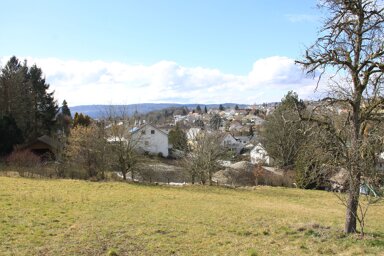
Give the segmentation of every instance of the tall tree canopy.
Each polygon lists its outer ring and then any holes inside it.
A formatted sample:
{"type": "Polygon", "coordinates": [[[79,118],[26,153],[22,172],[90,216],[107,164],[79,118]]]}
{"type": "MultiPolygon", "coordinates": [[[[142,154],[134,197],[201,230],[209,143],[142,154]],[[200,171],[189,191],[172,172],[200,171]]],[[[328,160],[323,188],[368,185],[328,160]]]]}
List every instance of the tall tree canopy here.
{"type": "Polygon", "coordinates": [[[17,127],[15,120],[11,117],[7,116],[3,116],[0,120],[0,155],[5,155],[11,153],[14,145],[19,144],[23,142],[23,138],[21,130],[17,127]]]}
{"type": "Polygon", "coordinates": [[[344,232],[349,233],[356,232],[356,222],[359,218],[357,212],[359,204],[359,188],[362,181],[369,182],[370,173],[374,168],[372,161],[376,153],[371,145],[382,144],[382,138],[376,136],[375,129],[370,128],[382,125],[383,117],[384,99],[383,95],[384,47],[383,41],[384,35],[383,31],[384,15],[382,2],[374,0],[324,0],[320,2],[320,7],[328,12],[329,16],[325,21],[319,37],[313,45],[307,49],[304,59],[296,62],[301,64],[310,73],[318,72],[322,73],[329,72],[331,77],[328,81],[330,88],[327,104],[335,106],[335,104],[341,105],[347,112],[342,122],[333,122],[331,118],[322,117],[322,112],[315,116],[306,117],[305,119],[316,123],[328,131],[331,131],[336,140],[339,154],[334,155],[334,162],[348,171],[349,179],[348,198],[346,202],[346,218],[344,232]]]}
{"type": "Polygon", "coordinates": [[[92,123],[91,118],[87,115],[83,115],[83,113],[78,114],[76,111],[73,122],[73,127],[77,127],[78,125],[87,127],[88,126],[92,123]]]}
{"type": "Polygon", "coordinates": [[[299,115],[296,110],[296,106],[300,106],[301,108],[305,108],[304,103],[298,99],[298,95],[294,92],[290,91],[282,100],[280,105],[275,109],[273,113],[266,117],[266,121],[263,126],[262,133],[262,142],[267,151],[277,164],[282,167],[290,166],[294,165],[296,158],[303,143],[305,142],[304,125],[301,121],[299,115]]]}
{"type": "Polygon", "coordinates": [[[73,122],[71,113],[67,103],[65,99],[62,103],[62,106],[61,106],[59,115],[57,117],[58,126],[65,135],[68,136],[70,132],[70,129],[72,125],[72,121],[73,122]]]}
{"type": "Polygon", "coordinates": [[[179,124],[176,124],[176,127],[169,132],[169,143],[172,144],[174,149],[182,150],[186,150],[188,149],[187,138],[186,134],[181,128],[179,124]]]}
{"type": "Polygon", "coordinates": [[[209,122],[210,123],[210,127],[214,130],[215,130],[215,131],[219,129],[222,124],[223,121],[222,120],[219,114],[214,114],[211,118],[209,122]]]}
{"type": "Polygon", "coordinates": [[[201,113],[202,110],[201,109],[200,105],[197,105],[196,110],[197,113],[201,113]]]}
{"type": "Polygon", "coordinates": [[[0,78],[0,117],[12,117],[15,121],[17,127],[21,130],[23,137],[28,141],[44,134],[51,134],[55,128],[55,119],[58,108],[57,104],[53,97],[53,92],[49,92],[49,84],[46,83],[42,70],[35,65],[29,68],[25,60],[23,64],[15,57],[11,57],[5,66],[1,69],[0,78]]]}

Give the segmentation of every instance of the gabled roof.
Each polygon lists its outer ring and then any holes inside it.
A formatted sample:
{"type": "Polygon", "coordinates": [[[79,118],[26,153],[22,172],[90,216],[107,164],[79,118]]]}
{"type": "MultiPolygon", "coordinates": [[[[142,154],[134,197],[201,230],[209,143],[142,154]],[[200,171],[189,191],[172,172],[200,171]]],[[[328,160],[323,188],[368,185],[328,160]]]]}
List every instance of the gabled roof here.
{"type": "Polygon", "coordinates": [[[36,141],[39,141],[44,143],[50,146],[51,148],[56,149],[60,147],[60,145],[57,141],[46,135],[44,135],[36,139],[36,141]]]}
{"type": "Polygon", "coordinates": [[[37,144],[35,143],[42,143],[46,145],[52,150],[56,150],[60,148],[61,146],[61,144],[60,143],[49,136],[48,135],[44,135],[42,136],[37,138],[33,141],[21,147],[21,149],[24,149],[34,147],[32,146],[37,144]]]}
{"type": "Polygon", "coordinates": [[[144,129],[144,127],[149,126],[153,128],[163,134],[167,136],[168,136],[168,134],[160,129],[151,124],[144,124],[142,125],[137,129],[132,132],[132,134],[134,134],[144,129]]]}

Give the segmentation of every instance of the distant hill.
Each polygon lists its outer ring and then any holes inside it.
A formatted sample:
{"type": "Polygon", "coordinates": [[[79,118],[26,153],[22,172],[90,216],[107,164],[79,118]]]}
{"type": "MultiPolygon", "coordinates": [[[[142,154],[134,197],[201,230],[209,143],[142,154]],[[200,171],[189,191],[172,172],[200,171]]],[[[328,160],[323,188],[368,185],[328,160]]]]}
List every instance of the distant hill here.
{"type": "MultiPolygon", "coordinates": [[[[88,115],[93,118],[99,118],[105,116],[111,106],[117,113],[123,111],[129,115],[133,115],[136,111],[140,114],[145,114],[152,111],[155,111],[167,108],[176,107],[186,107],[190,109],[193,109],[200,105],[203,109],[205,105],[209,109],[215,108],[219,108],[220,104],[189,104],[167,103],[143,103],[139,104],[119,105],[84,105],[69,107],[73,116],[75,112],[82,113],[88,115]]],[[[241,108],[248,106],[244,104],[229,103],[225,103],[220,105],[222,105],[226,108],[234,108],[237,104],[241,108]]]]}

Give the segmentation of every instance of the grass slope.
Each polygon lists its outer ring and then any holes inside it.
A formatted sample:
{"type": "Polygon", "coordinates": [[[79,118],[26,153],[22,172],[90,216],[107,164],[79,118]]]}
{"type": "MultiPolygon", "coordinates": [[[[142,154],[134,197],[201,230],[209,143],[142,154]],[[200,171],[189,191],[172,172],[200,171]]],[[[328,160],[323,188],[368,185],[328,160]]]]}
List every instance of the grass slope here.
{"type": "Polygon", "coordinates": [[[384,206],[371,207],[367,225],[368,239],[360,240],[353,236],[345,237],[342,233],[344,210],[335,196],[327,192],[265,187],[258,187],[253,190],[236,190],[214,187],[195,186],[179,188],[137,185],[110,182],[101,183],[67,180],[42,180],[0,177],[0,255],[106,255],[109,250],[113,249],[120,255],[304,255],[308,254],[371,255],[382,255],[384,248],[384,206]]]}

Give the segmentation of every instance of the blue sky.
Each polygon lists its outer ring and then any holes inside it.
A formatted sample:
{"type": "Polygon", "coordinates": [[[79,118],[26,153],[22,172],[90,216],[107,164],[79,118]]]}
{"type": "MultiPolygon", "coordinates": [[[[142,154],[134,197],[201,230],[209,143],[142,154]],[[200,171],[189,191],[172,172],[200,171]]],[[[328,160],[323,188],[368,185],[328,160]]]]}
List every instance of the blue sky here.
{"type": "Polygon", "coordinates": [[[297,76],[298,68],[293,67],[292,62],[303,54],[305,47],[314,42],[322,15],[316,7],[316,1],[298,0],[240,0],[236,1],[196,0],[177,0],[72,1],[0,1],[3,12],[0,16],[0,48],[1,66],[14,54],[21,59],[27,58],[30,65],[35,63],[42,68],[58,100],[67,99],[70,105],[108,103],[167,102],[191,103],[197,101],[203,103],[217,103],[223,100],[242,103],[264,102],[278,100],[290,89],[305,91],[304,97],[310,97],[310,87],[314,84],[307,78],[297,76]],[[86,99],[75,94],[90,92],[86,99]]]}

